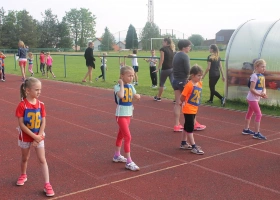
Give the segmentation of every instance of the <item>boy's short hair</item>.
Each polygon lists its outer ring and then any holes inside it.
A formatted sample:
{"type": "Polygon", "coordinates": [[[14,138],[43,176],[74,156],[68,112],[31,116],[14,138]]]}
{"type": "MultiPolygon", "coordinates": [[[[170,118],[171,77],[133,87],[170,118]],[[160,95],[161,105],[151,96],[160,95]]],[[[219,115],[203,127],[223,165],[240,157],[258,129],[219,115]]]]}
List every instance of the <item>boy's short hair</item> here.
{"type": "Polygon", "coordinates": [[[202,69],[199,65],[196,64],[191,68],[190,73],[192,75],[203,74],[203,70],[202,69]]]}
{"type": "Polygon", "coordinates": [[[133,54],[137,54],[137,49],[134,49],[133,52],[133,54]]]}
{"type": "Polygon", "coordinates": [[[192,43],[188,40],[179,40],[178,45],[177,45],[179,49],[180,50],[181,50],[185,47],[187,47],[191,45],[192,43]]]}

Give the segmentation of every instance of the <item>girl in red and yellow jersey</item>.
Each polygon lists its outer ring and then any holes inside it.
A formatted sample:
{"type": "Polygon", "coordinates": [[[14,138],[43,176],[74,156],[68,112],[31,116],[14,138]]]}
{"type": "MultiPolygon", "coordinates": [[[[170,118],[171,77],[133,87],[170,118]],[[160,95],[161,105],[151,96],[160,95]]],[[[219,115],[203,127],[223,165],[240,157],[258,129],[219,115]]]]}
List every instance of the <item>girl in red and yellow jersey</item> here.
{"type": "Polygon", "coordinates": [[[185,117],[184,130],[182,134],[182,139],[180,148],[183,149],[187,149],[191,150],[192,153],[199,154],[205,154],[199,146],[196,146],[193,135],[194,126],[196,114],[198,110],[198,107],[200,104],[202,88],[202,84],[201,80],[203,75],[203,70],[198,66],[196,65],[191,68],[190,73],[190,80],[185,86],[180,98],[182,105],[182,111],[185,117]],[[189,141],[189,143],[186,142],[189,141]]]}

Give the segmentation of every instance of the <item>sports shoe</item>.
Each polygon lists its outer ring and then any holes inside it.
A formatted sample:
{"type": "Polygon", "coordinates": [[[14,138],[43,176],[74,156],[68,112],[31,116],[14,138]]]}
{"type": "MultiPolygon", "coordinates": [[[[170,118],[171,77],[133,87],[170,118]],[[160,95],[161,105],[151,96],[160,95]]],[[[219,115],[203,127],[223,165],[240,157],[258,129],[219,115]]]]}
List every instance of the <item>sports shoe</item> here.
{"type": "Polygon", "coordinates": [[[261,139],[266,140],[268,139],[259,132],[256,133],[254,133],[253,138],[256,139],[261,139]]]}
{"type": "Polygon", "coordinates": [[[35,73],[31,73],[31,76],[35,75],[33,74],[35,73]]]}
{"type": "Polygon", "coordinates": [[[176,100],[173,100],[173,104],[176,104],[176,100]]]}
{"type": "Polygon", "coordinates": [[[19,186],[25,185],[24,184],[27,180],[27,175],[25,174],[24,174],[20,175],[20,177],[18,179],[16,184],[19,186]]]}
{"type": "Polygon", "coordinates": [[[150,87],[154,88],[157,88],[157,85],[153,85],[150,87]]]}
{"type": "Polygon", "coordinates": [[[209,100],[204,103],[212,104],[214,102],[210,100],[209,100]]]}
{"type": "Polygon", "coordinates": [[[196,122],[194,126],[194,130],[196,131],[200,131],[205,129],[207,127],[204,125],[199,124],[196,120],[196,122]]]}
{"type": "Polygon", "coordinates": [[[129,162],[131,163],[126,163],[125,168],[130,170],[133,171],[137,171],[141,169],[133,162],[129,162]]]}
{"type": "Polygon", "coordinates": [[[254,135],[255,133],[251,130],[249,128],[247,129],[243,129],[242,134],[245,135],[254,135]]]}
{"type": "Polygon", "coordinates": [[[205,153],[197,146],[191,149],[192,154],[193,153],[201,155],[205,153]]]}
{"type": "Polygon", "coordinates": [[[187,144],[183,145],[181,143],[180,148],[181,149],[188,150],[192,150],[192,146],[190,144],[186,143],[187,144]]]}
{"type": "Polygon", "coordinates": [[[95,81],[98,81],[99,78],[95,78],[95,81]]]}
{"type": "Polygon", "coordinates": [[[45,183],[44,190],[45,194],[46,192],[46,196],[51,197],[49,196],[54,196],[55,194],[53,190],[51,185],[49,184],[51,183],[47,183],[46,185],[45,183]]]}
{"type": "Polygon", "coordinates": [[[226,97],[223,97],[221,100],[221,104],[223,108],[225,105],[226,97]]]}
{"type": "Polygon", "coordinates": [[[135,82],[135,85],[138,85],[138,82],[135,82]]]}
{"type": "Polygon", "coordinates": [[[5,82],[5,79],[2,79],[2,82],[5,82]]]}
{"type": "Polygon", "coordinates": [[[183,130],[181,125],[175,125],[173,130],[175,131],[173,132],[182,132],[183,130]]]}
{"type": "Polygon", "coordinates": [[[161,101],[161,98],[160,98],[156,96],[154,96],[154,100],[157,101],[161,101]]]}
{"type": "Polygon", "coordinates": [[[113,162],[121,162],[126,163],[127,161],[127,159],[123,156],[121,155],[117,157],[114,156],[113,158],[113,162]]]}

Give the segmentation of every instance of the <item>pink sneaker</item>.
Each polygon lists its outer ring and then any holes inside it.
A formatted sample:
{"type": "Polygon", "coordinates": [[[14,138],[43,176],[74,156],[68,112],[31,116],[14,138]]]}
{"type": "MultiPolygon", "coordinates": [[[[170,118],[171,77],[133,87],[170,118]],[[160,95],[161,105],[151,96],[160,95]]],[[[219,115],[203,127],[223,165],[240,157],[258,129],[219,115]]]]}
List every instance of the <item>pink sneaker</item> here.
{"type": "Polygon", "coordinates": [[[207,127],[204,125],[199,124],[196,120],[196,122],[194,126],[194,130],[199,131],[203,130],[207,127]]]}
{"type": "Polygon", "coordinates": [[[55,194],[53,190],[51,185],[49,184],[51,183],[46,183],[44,187],[44,191],[46,194],[46,196],[51,197],[49,196],[54,196],[55,194]]]}
{"type": "Polygon", "coordinates": [[[25,174],[24,174],[20,175],[20,177],[18,179],[16,184],[19,186],[25,185],[24,184],[27,180],[27,175],[25,174]]]}
{"type": "Polygon", "coordinates": [[[180,123],[179,126],[181,129],[184,129],[184,125],[183,127],[180,123]]]}
{"type": "Polygon", "coordinates": [[[180,125],[176,126],[175,124],[173,131],[174,129],[174,132],[182,132],[184,130],[180,127],[183,127],[180,125]]]}

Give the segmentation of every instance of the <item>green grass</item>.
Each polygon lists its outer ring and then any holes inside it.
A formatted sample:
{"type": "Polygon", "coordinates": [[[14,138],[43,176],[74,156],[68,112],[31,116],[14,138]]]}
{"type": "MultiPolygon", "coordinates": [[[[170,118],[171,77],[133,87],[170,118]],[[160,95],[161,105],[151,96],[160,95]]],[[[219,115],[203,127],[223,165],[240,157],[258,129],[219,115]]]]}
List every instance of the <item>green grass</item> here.
{"type": "MultiPolygon", "coordinates": [[[[52,55],[53,59],[53,71],[56,76],[56,80],[60,81],[69,82],[96,87],[105,88],[110,88],[112,89],[119,76],[119,58],[107,58],[108,71],[106,71],[106,79],[105,83],[100,80],[96,82],[95,80],[93,84],[83,83],[81,81],[87,71],[87,67],[85,65],[85,61],[82,53],[75,53],[75,55],[79,54],[81,56],[75,56],[70,53],[65,57],[66,61],[66,76],[65,78],[64,61],[64,55],[52,55]]],[[[136,88],[137,92],[144,95],[153,96],[157,93],[157,89],[151,89],[151,82],[149,74],[149,64],[141,58],[138,58],[139,68],[138,76],[139,78],[139,84],[136,88]]],[[[19,75],[21,74],[18,65],[15,67],[14,56],[9,54],[5,60],[5,70],[7,74],[14,74],[19,75]]],[[[247,110],[247,103],[243,100],[236,100],[234,101],[227,101],[226,107],[235,110],[247,110]]],[[[262,112],[265,114],[279,116],[280,112],[279,106],[270,106],[262,105],[262,112]]],[[[203,81],[202,104],[209,99],[210,93],[208,82],[208,74],[203,81]]],[[[168,88],[163,92],[163,98],[172,99],[174,98],[174,93],[169,81],[164,85],[168,88]]],[[[209,51],[193,51],[189,53],[190,58],[205,58],[209,55],[209,51]]],[[[94,78],[101,74],[100,65],[101,63],[99,58],[95,54],[96,60],[96,68],[93,72],[93,76],[94,78]]],[[[216,86],[216,90],[222,95],[224,94],[224,84],[220,78],[216,86]]],[[[191,60],[191,65],[198,64],[205,70],[207,65],[206,61],[199,61],[191,60]]],[[[37,73],[36,61],[34,59],[34,65],[33,69],[36,77],[43,79],[47,77],[42,77],[41,73],[37,73]]],[[[127,55],[131,53],[130,51],[128,52],[109,52],[108,55],[127,55]]],[[[150,52],[141,51],[136,55],[141,56],[150,56],[150,52]]],[[[214,101],[213,106],[220,106],[220,100],[214,96],[214,101]]],[[[126,57],[126,64],[131,66],[131,59],[126,57]]],[[[220,55],[222,59],[226,56],[223,50],[220,55]]],[[[156,52],[157,57],[160,52],[156,52]]],[[[38,64],[39,62],[39,55],[38,57],[38,64]]]]}

